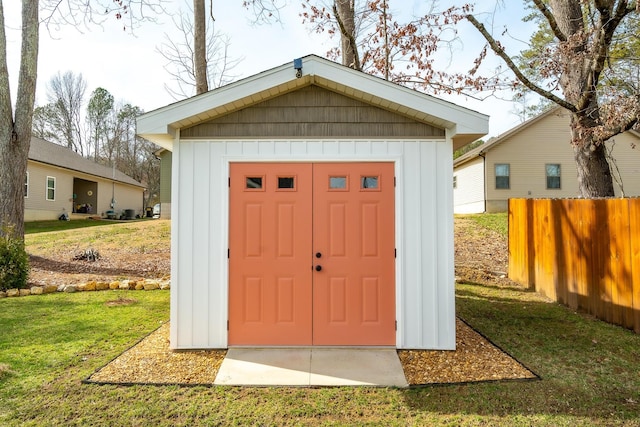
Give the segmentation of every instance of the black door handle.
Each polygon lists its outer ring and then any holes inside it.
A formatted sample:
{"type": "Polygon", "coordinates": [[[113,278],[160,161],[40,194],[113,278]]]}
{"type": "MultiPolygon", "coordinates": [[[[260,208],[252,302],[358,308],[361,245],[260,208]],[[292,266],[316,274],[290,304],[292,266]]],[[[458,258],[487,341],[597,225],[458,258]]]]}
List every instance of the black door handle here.
{"type": "Polygon", "coordinates": [[[316,265],[315,268],[315,270],[319,272],[320,271],[322,270],[322,266],[320,265],[316,265]]]}
{"type": "Polygon", "coordinates": [[[316,258],[321,258],[322,256],[323,255],[319,252],[318,251],[315,255],[316,258]]]}

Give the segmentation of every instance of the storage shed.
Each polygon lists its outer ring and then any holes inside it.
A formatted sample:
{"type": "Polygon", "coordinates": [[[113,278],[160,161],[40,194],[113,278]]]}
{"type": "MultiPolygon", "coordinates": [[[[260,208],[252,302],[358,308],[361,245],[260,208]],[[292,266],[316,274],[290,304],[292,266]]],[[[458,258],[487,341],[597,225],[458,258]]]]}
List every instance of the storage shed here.
{"type": "Polygon", "coordinates": [[[455,325],[452,175],[452,151],[488,133],[488,116],[354,70],[316,56],[308,56],[279,67],[142,115],[138,120],[139,134],[172,152],[172,230],[171,347],[175,349],[226,348],[230,346],[391,346],[408,349],[455,349],[455,325]]]}

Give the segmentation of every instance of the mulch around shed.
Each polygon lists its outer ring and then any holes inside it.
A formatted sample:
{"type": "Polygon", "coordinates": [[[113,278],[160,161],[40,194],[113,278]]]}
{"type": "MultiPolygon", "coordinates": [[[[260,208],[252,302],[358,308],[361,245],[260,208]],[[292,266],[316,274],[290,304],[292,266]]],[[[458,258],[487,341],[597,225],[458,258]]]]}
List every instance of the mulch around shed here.
{"type": "MultiPolygon", "coordinates": [[[[408,383],[412,386],[435,384],[446,384],[490,381],[536,379],[536,375],[458,318],[456,325],[457,346],[455,351],[399,350],[398,354],[408,383]]],[[[86,383],[131,385],[135,384],[147,384],[212,385],[227,351],[224,350],[174,351],[169,350],[169,324],[166,323],[89,377],[86,383]]]]}

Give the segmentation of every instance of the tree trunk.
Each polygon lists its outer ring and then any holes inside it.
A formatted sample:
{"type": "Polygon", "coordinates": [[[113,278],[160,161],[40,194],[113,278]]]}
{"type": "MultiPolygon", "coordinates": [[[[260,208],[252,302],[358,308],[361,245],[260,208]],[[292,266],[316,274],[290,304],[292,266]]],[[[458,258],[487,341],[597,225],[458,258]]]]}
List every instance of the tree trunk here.
{"type": "MultiPolygon", "coordinates": [[[[585,54],[588,48],[585,42],[572,44],[570,49],[572,53],[563,55],[561,64],[563,72],[560,78],[560,85],[567,101],[574,105],[580,105],[586,100],[586,108],[582,108],[571,116],[572,144],[574,151],[574,158],[576,163],[580,196],[587,198],[614,197],[613,181],[603,141],[594,141],[593,130],[599,125],[600,115],[600,108],[594,90],[587,98],[584,93],[590,90],[586,84],[592,71],[591,66],[590,55],[585,54]]],[[[585,30],[581,0],[550,0],[549,4],[559,28],[569,40],[573,37],[581,35],[585,30]]]]}
{"type": "Polygon", "coordinates": [[[355,43],[356,38],[355,17],[355,5],[353,0],[335,0],[335,9],[337,13],[336,19],[340,22],[341,36],[342,62],[343,65],[356,69],[360,69],[359,59],[357,53],[357,47],[355,43]]]}
{"type": "Polygon", "coordinates": [[[196,94],[204,93],[208,91],[207,64],[206,39],[206,17],[205,4],[204,0],[194,0],[194,67],[196,86],[196,94]]]}
{"type": "Polygon", "coordinates": [[[578,187],[581,197],[587,198],[610,197],[614,196],[613,178],[610,170],[610,166],[607,160],[605,143],[597,143],[589,133],[578,132],[579,127],[578,123],[584,120],[574,114],[571,118],[571,123],[574,155],[577,171],[578,187]]]}
{"type": "MultiPolygon", "coordinates": [[[[24,181],[30,144],[36,85],[38,45],[38,0],[22,0],[22,38],[20,71],[14,122],[9,84],[6,51],[6,37],[4,31],[4,10],[0,1],[0,225],[13,227],[12,235],[20,238],[24,238],[24,181]]],[[[5,233],[0,227],[0,235],[5,233]]]]}

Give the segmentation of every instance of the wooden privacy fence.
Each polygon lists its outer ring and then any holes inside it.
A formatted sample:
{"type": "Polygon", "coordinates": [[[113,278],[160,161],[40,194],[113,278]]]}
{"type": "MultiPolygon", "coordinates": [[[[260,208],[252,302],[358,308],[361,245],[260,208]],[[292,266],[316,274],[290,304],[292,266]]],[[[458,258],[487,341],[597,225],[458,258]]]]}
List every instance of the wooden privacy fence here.
{"type": "Polygon", "coordinates": [[[509,241],[509,278],[574,309],[584,311],[608,322],[624,326],[640,333],[640,198],[626,198],[622,199],[510,199],[508,211],[509,241]]]}

